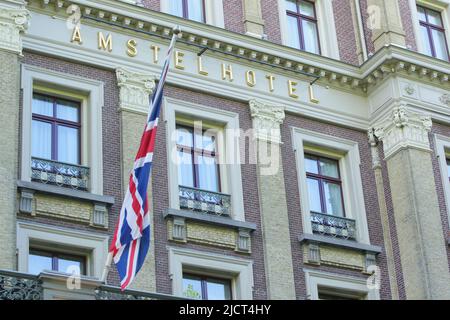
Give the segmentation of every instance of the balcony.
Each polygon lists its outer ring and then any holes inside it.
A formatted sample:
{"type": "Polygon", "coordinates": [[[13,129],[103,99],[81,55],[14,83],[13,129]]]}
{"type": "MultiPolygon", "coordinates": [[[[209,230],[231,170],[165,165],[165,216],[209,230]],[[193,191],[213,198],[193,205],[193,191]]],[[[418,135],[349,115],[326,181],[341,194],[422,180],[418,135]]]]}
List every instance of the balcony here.
{"type": "Polygon", "coordinates": [[[67,282],[70,275],[61,273],[49,272],[45,271],[38,275],[33,275],[12,271],[0,270],[0,300],[40,300],[51,299],[57,291],[56,299],[75,299],[98,300],[176,300],[184,298],[167,295],[142,291],[130,290],[121,291],[119,287],[104,285],[92,278],[81,278],[81,289],[67,289],[67,282]]]}
{"type": "Polygon", "coordinates": [[[231,217],[231,196],[227,194],[219,193],[200,189],[183,186],[179,186],[179,198],[180,208],[208,214],[227,217],[231,217]]]}
{"type": "Polygon", "coordinates": [[[312,228],[313,233],[328,236],[349,240],[356,240],[356,221],[351,219],[314,212],[310,212],[312,228]]]}
{"type": "Polygon", "coordinates": [[[74,189],[87,190],[89,182],[89,169],[88,167],[65,163],[33,157],[31,160],[31,179],[38,182],[60,186],[74,189]]]}

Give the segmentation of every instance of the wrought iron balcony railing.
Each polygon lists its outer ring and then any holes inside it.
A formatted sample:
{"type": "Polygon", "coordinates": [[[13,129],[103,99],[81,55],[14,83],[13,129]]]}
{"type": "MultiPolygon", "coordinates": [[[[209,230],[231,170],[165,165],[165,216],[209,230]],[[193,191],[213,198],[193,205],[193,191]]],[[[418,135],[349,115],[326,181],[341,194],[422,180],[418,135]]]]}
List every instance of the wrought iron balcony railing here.
{"type": "Polygon", "coordinates": [[[121,291],[120,287],[116,287],[104,285],[105,286],[98,287],[95,291],[95,299],[98,300],[178,300],[182,298],[169,295],[132,290],[127,290],[121,291]]]}
{"type": "Polygon", "coordinates": [[[31,161],[32,172],[31,177],[32,180],[75,189],[88,190],[89,176],[90,172],[88,167],[76,165],[38,158],[33,157],[31,161]]]}
{"type": "Polygon", "coordinates": [[[231,216],[231,196],[227,194],[219,193],[200,189],[183,186],[179,186],[179,196],[180,208],[207,213],[208,214],[214,214],[220,216],[231,216]]]}
{"type": "Polygon", "coordinates": [[[42,282],[38,278],[38,276],[9,271],[0,271],[0,300],[43,300],[43,293],[42,282]]]}
{"type": "Polygon", "coordinates": [[[312,228],[313,232],[318,234],[336,237],[339,238],[356,240],[356,221],[351,219],[319,213],[311,212],[310,214],[311,218],[312,228]]]}

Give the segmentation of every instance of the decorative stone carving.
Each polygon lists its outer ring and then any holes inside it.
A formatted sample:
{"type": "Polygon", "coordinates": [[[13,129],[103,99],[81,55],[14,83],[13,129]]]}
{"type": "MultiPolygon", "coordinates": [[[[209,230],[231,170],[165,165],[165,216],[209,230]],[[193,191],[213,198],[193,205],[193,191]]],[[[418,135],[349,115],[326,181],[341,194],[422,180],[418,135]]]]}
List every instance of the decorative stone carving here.
{"type": "Polygon", "coordinates": [[[122,68],[117,68],[116,74],[120,91],[120,110],[124,110],[137,111],[147,113],[149,106],[149,100],[155,86],[155,77],[151,75],[132,72],[122,68]]]}
{"type": "Polygon", "coordinates": [[[412,95],[415,93],[415,89],[411,84],[407,84],[404,88],[405,93],[411,96],[412,95]]]}
{"type": "Polygon", "coordinates": [[[363,270],[367,273],[371,273],[370,269],[377,265],[376,262],[376,255],[372,253],[366,253],[365,258],[365,270],[363,270]]]}
{"type": "Polygon", "coordinates": [[[320,265],[320,249],[319,244],[315,243],[309,243],[308,246],[308,263],[320,265]]]}
{"type": "Polygon", "coordinates": [[[253,119],[253,128],[255,131],[256,138],[274,143],[281,143],[280,126],[283,122],[285,118],[285,111],[284,107],[265,104],[257,100],[250,100],[249,103],[250,107],[251,115],[253,119]]]}
{"type": "Polygon", "coordinates": [[[443,94],[439,99],[441,103],[446,104],[444,105],[450,106],[450,94],[443,94]]]}
{"type": "Polygon", "coordinates": [[[392,155],[399,150],[403,148],[412,147],[429,151],[430,149],[428,134],[431,130],[432,122],[430,117],[409,111],[405,105],[401,105],[394,108],[391,116],[386,119],[379,124],[375,126],[374,132],[374,136],[383,142],[383,145],[386,158],[392,155]]]}
{"type": "Polygon", "coordinates": [[[237,249],[238,251],[249,252],[250,250],[250,231],[247,229],[240,229],[238,233],[237,245],[237,249]]]}
{"type": "Polygon", "coordinates": [[[32,208],[32,203],[34,195],[34,192],[31,190],[22,190],[21,193],[19,203],[19,211],[22,213],[26,213],[31,214],[33,213],[32,208]]]}
{"type": "Polygon", "coordinates": [[[22,42],[21,35],[28,28],[30,15],[29,11],[24,7],[16,9],[4,8],[0,8],[0,48],[6,50],[14,52],[20,54],[22,53],[22,42]]]}
{"type": "Polygon", "coordinates": [[[100,227],[107,228],[108,224],[108,211],[105,204],[95,204],[94,207],[92,218],[92,225],[100,227]]]}
{"type": "Polygon", "coordinates": [[[172,236],[174,240],[185,241],[186,241],[186,230],[185,219],[176,217],[173,221],[173,228],[172,232],[173,232],[172,236]]]}

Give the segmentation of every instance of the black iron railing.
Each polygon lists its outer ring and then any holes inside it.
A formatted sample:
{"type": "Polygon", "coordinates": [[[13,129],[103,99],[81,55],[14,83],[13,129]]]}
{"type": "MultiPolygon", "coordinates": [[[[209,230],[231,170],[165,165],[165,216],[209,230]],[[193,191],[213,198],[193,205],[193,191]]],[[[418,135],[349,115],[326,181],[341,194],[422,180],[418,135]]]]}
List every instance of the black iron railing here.
{"type": "Polygon", "coordinates": [[[220,216],[231,216],[231,195],[215,192],[194,188],[183,186],[179,186],[179,196],[180,208],[185,209],[212,214],[220,216]]]}
{"type": "Polygon", "coordinates": [[[313,232],[318,234],[336,237],[339,238],[356,240],[356,221],[351,219],[321,213],[311,212],[310,214],[311,218],[312,228],[313,232]]]}

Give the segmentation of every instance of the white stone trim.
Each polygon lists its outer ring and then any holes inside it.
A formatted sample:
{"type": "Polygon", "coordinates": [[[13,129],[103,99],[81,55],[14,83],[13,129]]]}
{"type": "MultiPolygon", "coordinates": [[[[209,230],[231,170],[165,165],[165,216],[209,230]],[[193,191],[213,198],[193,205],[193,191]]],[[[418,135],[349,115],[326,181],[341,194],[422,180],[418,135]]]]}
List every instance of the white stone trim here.
{"type": "MultiPolygon", "coordinates": [[[[206,24],[212,25],[217,27],[224,28],[225,24],[224,23],[223,0],[204,0],[205,6],[205,16],[206,24]]],[[[160,1],[160,7],[161,5],[160,11],[166,13],[171,14],[170,2],[166,0],[167,1],[160,1]]]]}
{"type": "Polygon", "coordinates": [[[253,262],[249,260],[222,255],[198,251],[194,250],[169,247],[169,271],[172,281],[172,293],[176,296],[183,296],[182,290],[183,268],[197,268],[219,274],[220,275],[224,273],[232,276],[233,299],[240,300],[253,300],[253,262]]]}
{"type": "Polygon", "coordinates": [[[370,244],[361,175],[360,168],[361,163],[358,143],[356,142],[317,132],[293,127],[292,132],[293,145],[296,156],[297,170],[299,187],[301,211],[304,233],[312,234],[306,173],[305,169],[304,148],[305,143],[341,154],[336,158],[338,159],[342,177],[342,184],[346,217],[352,219],[356,219],[357,233],[357,241],[366,244],[370,244]]]}
{"type": "Polygon", "coordinates": [[[65,73],[61,73],[38,67],[29,65],[22,65],[22,77],[21,88],[23,92],[22,131],[21,171],[20,176],[22,181],[31,181],[31,138],[32,116],[32,103],[33,87],[36,82],[53,87],[68,89],[80,93],[84,98],[81,105],[82,109],[82,151],[84,151],[82,157],[82,164],[90,167],[90,186],[89,190],[91,193],[103,195],[103,169],[102,134],[102,110],[104,102],[104,86],[103,82],[75,76],[65,73]]]}
{"type": "Polygon", "coordinates": [[[239,148],[239,139],[234,137],[236,130],[239,130],[239,119],[238,114],[193,103],[166,97],[164,100],[164,105],[163,110],[166,129],[168,167],[169,193],[169,208],[179,209],[178,186],[178,169],[176,164],[172,160],[172,151],[176,148],[175,141],[172,141],[171,133],[175,132],[176,120],[176,115],[178,114],[191,116],[199,120],[219,122],[223,125],[224,131],[223,139],[217,139],[224,142],[224,151],[220,152],[225,155],[224,163],[221,167],[221,174],[225,172],[225,176],[221,176],[223,192],[231,195],[232,211],[233,219],[240,221],[245,221],[242,180],[240,163],[234,159],[240,159],[239,148]]]}
{"type": "Polygon", "coordinates": [[[450,8],[450,0],[409,0],[409,4],[413,22],[413,28],[417,46],[418,52],[425,54],[425,45],[422,40],[420,30],[420,25],[418,16],[417,5],[421,5],[440,12],[443,20],[443,25],[445,29],[445,37],[448,45],[450,45],[450,8]]]}
{"type": "Polygon", "coordinates": [[[434,135],[435,143],[435,150],[439,164],[439,166],[444,193],[444,195],[448,219],[450,221],[450,184],[448,175],[447,164],[446,159],[447,159],[446,155],[446,151],[450,151],[450,137],[445,136],[437,134],[434,135]]]}
{"type": "Polygon", "coordinates": [[[22,34],[27,30],[29,22],[30,17],[30,13],[24,6],[10,7],[6,4],[2,3],[0,6],[0,49],[10,51],[15,53],[22,54],[22,34]]]}
{"type": "MultiPolygon", "coordinates": [[[[339,48],[337,40],[337,35],[335,26],[335,22],[332,4],[332,1],[326,0],[313,0],[315,4],[318,24],[318,28],[321,51],[321,55],[338,60],[340,59],[339,48]]],[[[287,29],[285,0],[278,0],[278,4],[281,36],[283,45],[287,45],[287,29]]]]}
{"type": "Polygon", "coordinates": [[[307,293],[307,298],[311,300],[318,300],[319,286],[326,287],[332,289],[350,291],[366,295],[366,300],[380,300],[379,290],[373,289],[369,289],[367,285],[367,280],[359,278],[335,274],[320,271],[312,270],[304,268],[307,293]]]}
{"type": "Polygon", "coordinates": [[[29,248],[30,242],[35,241],[43,242],[49,245],[49,250],[54,245],[61,245],[70,247],[76,250],[82,250],[90,253],[87,257],[88,276],[100,279],[108,252],[108,236],[100,234],[90,233],[57,227],[52,227],[47,225],[24,222],[17,222],[17,238],[18,260],[18,271],[28,273],[28,264],[29,248]]]}

